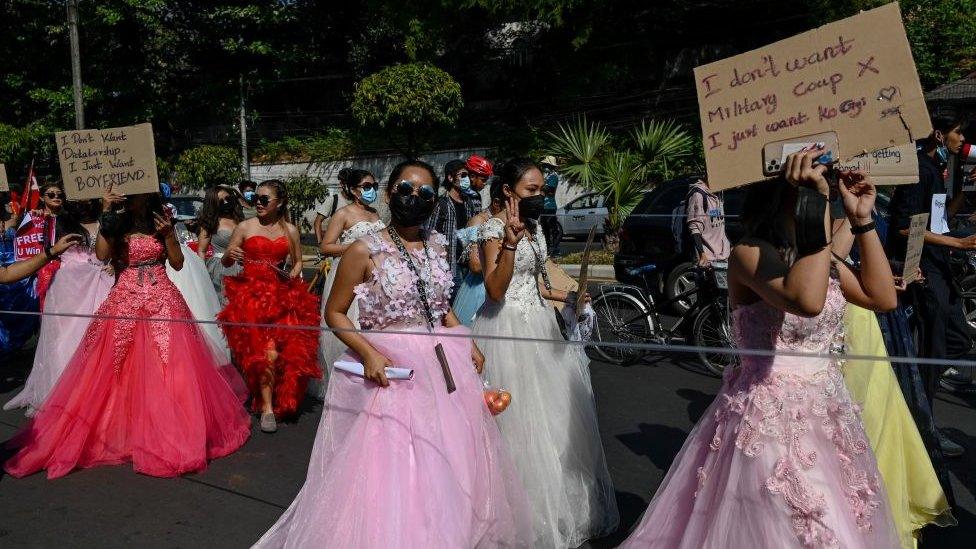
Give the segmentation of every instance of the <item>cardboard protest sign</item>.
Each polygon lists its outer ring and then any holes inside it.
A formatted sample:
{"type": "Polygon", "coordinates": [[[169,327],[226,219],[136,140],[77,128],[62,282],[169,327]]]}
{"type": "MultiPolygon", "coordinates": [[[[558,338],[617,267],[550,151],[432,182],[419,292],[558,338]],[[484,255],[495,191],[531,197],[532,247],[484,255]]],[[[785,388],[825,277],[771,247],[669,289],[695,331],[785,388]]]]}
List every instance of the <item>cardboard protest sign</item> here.
{"type": "Polygon", "coordinates": [[[913,184],[919,181],[918,157],[914,143],[910,143],[901,146],[885,148],[855,156],[849,160],[838,162],[837,168],[843,170],[861,170],[870,175],[877,185],[890,185],[913,184]]]}
{"type": "Polygon", "coordinates": [[[803,141],[803,137],[827,133],[835,135],[837,146],[834,157],[845,161],[860,154],[912,142],[929,134],[931,127],[922,92],[897,3],[891,3],[740,55],[695,68],[695,75],[709,184],[715,191],[764,180],[764,162],[783,160],[762,157],[765,145],[786,140],[803,141]]]}
{"type": "Polygon", "coordinates": [[[83,200],[102,197],[105,186],[111,183],[115,192],[126,195],[157,192],[159,187],[152,127],[148,122],[140,125],[126,127],[58,132],[55,137],[59,156],[62,178],[67,195],[70,200],[83,200]]]}
{"type": "Polygon", "coordinates": [[[925,213],[913,215],[911,219],[904,266],[902,273],[902,277],[906,284],[913,282],[918,278],[920,261],[929,214],[925,213]]]}
{"type": "MultiPolygon", "coordinates": [[[[580,286],[576,280],[550,259],[546,259],[546,268],[553,288],[564,291],[577,291],[580,286]]],[[[560,312],[565,305],[563,302],[551,302],[560,312]]]]}
{"type": "Polygon", "coordinates": [[[5,192],[9,191],[9,182],[7,176],[6,170],[4,164],[0,164],[0,192],[5,192]]]}

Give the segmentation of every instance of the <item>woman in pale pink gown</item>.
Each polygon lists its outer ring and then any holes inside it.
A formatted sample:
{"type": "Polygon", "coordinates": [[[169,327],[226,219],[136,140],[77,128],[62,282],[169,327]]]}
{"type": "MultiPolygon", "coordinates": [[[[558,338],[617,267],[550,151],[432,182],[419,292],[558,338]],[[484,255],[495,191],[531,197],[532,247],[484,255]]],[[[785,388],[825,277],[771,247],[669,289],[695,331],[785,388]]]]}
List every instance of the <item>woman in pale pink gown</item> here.
{"type": "Polygon", "coordinates": [[[63,372],[68,362],[78,348],[95,312],[107,296],[115,282],[114,271],[111,265],[98,259],[95,254],[98,208],[96,199],[94,212],[89,212],[91,205],[87,203],[70,203],[65,207],[69,214],[78,214],[82,216],[82,222],[78,227],[72,226],[70,232],[81,234],[85,237],[82,243],[61,255],[61,264],[48,290],[43,317],[32,369],[22,391],[3,406],[4,411],[27,407],[26,416],[32,416],[45,400],[63,372]]]}
{"type": "Polygon", "coordinates": [[[262,548],[469,548],[530,547],[533,539],[527,498],[486,404],[477,370],[482,358],[469,336],[470,332],[458,322],[448,305],[453,282],[445,248],[446,240],[440,234],[425,235],[419,227],[433,207],[437,178],[428,164],[409,160],[394,169],[388,188],[393,220],[388,231],[375,232],[353,243],[343,255],[325,313],[331,327],[346,330],[354,327],[346,312],[355,298],[358,303],[361,327],[381,333],[336,333],[351,350],[341,359],[364,364],[365,378],[336,369],[328,385],[325,405],[304,486],[285,513],[254,546],[262,548]],[[450,393],[434,347],[440,343],[457,389],[450,393]],[[414,369],[412,380],[388,379],[384,368],[392,366],[414,369]]]}
{"type": "Polygon", "coordinates": [[[730,548],[770,549],[803,548],[887,549],[900,546],[877,464],[839,367],[842,361],[829,355],[843,350],[842,322],[847,301],[875,310],[891,310],[897,303],[891,270],[870,218],[876,192],[872,182],[855,173],[839,185],[846,212],[856,230],[862,262],[859,272],[833,260],[827,240],[830,228],[824,167],[812,165],[823,150],[792,154],[785,165],[788,184],[781,179],[756,185],[748,195],[743,215],[748,234],[731,253],[729,277],[735,338],[739,348],[786,353],[811,353],[818,356],[761,356],[742,354],[741,366],[727,370],[721,391],[687,439],[641,521],[621,547],[673,549],[730,548]]]}
{"type": "MultiPolygon", "coordinates": [[[[165,261],[179,269],[182,265],[182,253],[170,220],[164,217],[158,195],[126,196],[126,213],[103,215],[96,255],[104,260],[112,255],[123,264],[117,283],[98,310],[80,345],[53,391],[32,421],[10,441],[19,451],[3,465],[7,472],[19,478],[46,468],[48,479],[66,475],[74,469],[131,462],[136,472],[159,477],[169,477],[206,469],[208,461],[236,451],[250,436],[250,420],[240,400],[220,372],[220,367],[178,290],[166,276],[165,261]]],[[[104,203],[107,210],[122,199],[108,189],[104,203]]]]}

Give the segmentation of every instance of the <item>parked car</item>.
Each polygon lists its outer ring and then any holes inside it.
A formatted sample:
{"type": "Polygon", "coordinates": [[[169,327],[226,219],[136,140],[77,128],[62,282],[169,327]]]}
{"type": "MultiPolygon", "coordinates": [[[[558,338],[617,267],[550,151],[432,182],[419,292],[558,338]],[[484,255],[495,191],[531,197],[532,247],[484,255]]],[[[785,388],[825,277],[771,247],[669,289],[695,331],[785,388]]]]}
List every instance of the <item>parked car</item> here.
{"type": "Polygon", "coordinates": [[[597,238],[604,233],[604,223],[608,215],[608,210],[605,204],[605,196],[598,193],[590,193],[576,198],[563,207],[557,209],[556,216],[563,229],[563,236],[569,238],[586,238],[592,226],[597,226],[597,238]]]}
{"type": "Polygon", "coordinates": [[[171,204],[176,208],[175,218],[179,221],[185,222],[197,218],[202,210],[203,204],[203,198],[196,195],[175,195],[164,201],[171,204]]]}
{"type": "MultiPolygon", "coordinates": [[[[626,283],[645,285],[644,277],[630,274],[631,269],[653,264],[657,267],[650,279],[656,283],[648,289],[664,300],[669,300],[693,287],[696,282],[693,271],[695,264],[690,242],[682,242],[682,247],[678,250],[672,229],[672,215],[676,207],[686,198],[689,186],[701,177],[694,175],[680,178],[660,184],[647,193],[631,214],[624,221],[620,237],[620,252],[615,256],[614,267],[617,280],[626,283]]],[[[719,193],[725,203],[726,229],[728,236],[733,243],[742,237],[742,228],[739,223],[745,192],[741,189],[733,189],[719,193]]],[[[691,302],[678,300],[676,307],[681,313],[690,306],[691,302]]]]}

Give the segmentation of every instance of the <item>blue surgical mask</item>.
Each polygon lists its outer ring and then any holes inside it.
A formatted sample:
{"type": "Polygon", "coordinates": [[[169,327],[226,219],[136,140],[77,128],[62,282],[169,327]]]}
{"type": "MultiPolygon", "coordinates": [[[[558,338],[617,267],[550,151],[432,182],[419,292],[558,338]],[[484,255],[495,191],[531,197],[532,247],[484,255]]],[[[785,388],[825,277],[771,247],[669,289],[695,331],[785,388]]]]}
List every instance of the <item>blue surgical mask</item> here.
{"type": "Polygon", "coordinates": [[[470,189],[471,183],[470,177],[463,177],[458,180],[459,187],[462,191],[466,191],[470,189]]]}
{"type": "Polygon", "coordinates": [[[360,195],[360,200],[365,204],[371,204],[376,200],[377,196],[377,191],[375,187],[363,188],[360,195]]]}
{"type": "Polygon", "coordinates": [[[255,191],[245,191],[243,194],[244,198],[249,202],[253,202],[255,195],[255,191]]]}

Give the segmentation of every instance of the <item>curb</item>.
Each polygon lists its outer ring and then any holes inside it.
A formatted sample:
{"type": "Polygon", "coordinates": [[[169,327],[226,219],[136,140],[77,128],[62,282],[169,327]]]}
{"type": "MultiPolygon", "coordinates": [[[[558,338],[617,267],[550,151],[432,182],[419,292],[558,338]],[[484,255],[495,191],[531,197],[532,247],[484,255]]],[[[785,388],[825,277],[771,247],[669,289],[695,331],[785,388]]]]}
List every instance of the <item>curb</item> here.
{"type": "MultiPolygon", "coordinates": [[[[614,267],[611,265],[589,265],[589,278],[594,279],[604,279],[615,280],[615,276],[614,267]]],[[[568,275],[579,278],[581,265],[577,264],[559,264],[559,267],[563,269],[568,275]]]]}

